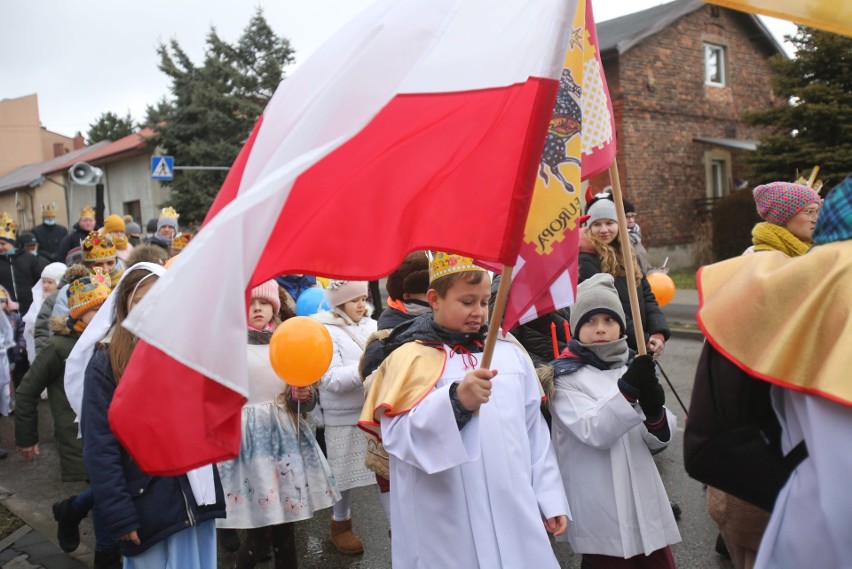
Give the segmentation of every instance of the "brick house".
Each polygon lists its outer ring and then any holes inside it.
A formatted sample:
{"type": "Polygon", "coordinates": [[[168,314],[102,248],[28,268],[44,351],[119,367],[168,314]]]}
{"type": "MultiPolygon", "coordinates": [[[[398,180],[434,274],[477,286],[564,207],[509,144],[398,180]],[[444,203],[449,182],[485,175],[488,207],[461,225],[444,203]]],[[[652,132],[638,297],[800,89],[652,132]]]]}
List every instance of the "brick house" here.
{"type": "MultiPolygon", "coordinates": [[[[597,27],[602,60],[615,112],[619,170],[623,191],[636,204],[643,236],[653,262],[661,263],[664,257],[671,257],[670,266],[694,266],[701,233],[707,234],[710,205],[716,199],[740,188],[749,188],[749,172],[741,157],[755,148],[763,128],[746,125],[742,114],[780,104],[772,92],[769,56],[785,52],[756,16],[692,0],[679,0],[601,23],[597,27]]],[[[589,180],[596,191],[610,184],[607,173],[589,180]]]]}

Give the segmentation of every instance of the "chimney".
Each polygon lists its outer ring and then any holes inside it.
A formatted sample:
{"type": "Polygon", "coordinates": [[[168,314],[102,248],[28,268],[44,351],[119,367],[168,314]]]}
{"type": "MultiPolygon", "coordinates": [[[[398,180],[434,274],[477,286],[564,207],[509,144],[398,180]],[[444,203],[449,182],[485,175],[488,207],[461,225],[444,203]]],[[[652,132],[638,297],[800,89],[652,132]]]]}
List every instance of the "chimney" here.
{"type": "Polygon", "coordinates": [[[73,140],[73,146],[74,150],[82,149],[86,146],[85,141],[81,133],[78,131],[75,136],[73,140]]]}
{"type": "Polygon", "coordinates": [[[53,144],[53,157],[58,157],[63,155],[67,152],[66,151],[64,144],[60,142],[58,142],[53,144]]]}

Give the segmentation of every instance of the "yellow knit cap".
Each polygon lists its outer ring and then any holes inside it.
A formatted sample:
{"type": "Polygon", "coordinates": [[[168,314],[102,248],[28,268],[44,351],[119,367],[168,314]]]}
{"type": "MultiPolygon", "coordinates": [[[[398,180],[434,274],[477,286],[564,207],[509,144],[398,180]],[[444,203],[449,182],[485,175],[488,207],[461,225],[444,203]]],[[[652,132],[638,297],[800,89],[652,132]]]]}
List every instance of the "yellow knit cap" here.
{"type": "Polygon", "coordinates": [[[103,229],[106,233],[123,232],[125,231],[125,223],[123,219],[117,215],[114,214],[109,216],[104,220],[104,224],[103,229]]]}

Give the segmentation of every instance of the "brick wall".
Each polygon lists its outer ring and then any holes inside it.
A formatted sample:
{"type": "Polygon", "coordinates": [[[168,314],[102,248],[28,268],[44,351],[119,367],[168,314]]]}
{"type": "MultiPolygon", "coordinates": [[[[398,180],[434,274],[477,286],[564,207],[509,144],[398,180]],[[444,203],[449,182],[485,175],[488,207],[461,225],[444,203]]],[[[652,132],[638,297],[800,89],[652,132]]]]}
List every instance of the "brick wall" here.
{"type": "MultiPolygon", "coordinates": [[[[620,177],[625,195],[636,203],[646,243],[649,247],[691,244],[697,219],[695,201],[706,196],[705,152],[718,150],[730,152],[731,178],[747,180],[749,175],[739,151],[721,148],[710,144],[693,142],[693,137],[735,138],[743,140],[758,140],[762,129],[746,125],[741,118],[744,112],[763,109],[777,103],[771,89],[771,71],[767,58],[775,52],[748,15],[707,5],[680,19],[621,55],[605,54],[604,63],[616,117],[620,177]],[[726,87],[704,85],[704,42],[725,45],[727,52],[726,87]]],[[[597,190],[608,184],[608,176],[604,174],[590,181],[597,190]]]]}

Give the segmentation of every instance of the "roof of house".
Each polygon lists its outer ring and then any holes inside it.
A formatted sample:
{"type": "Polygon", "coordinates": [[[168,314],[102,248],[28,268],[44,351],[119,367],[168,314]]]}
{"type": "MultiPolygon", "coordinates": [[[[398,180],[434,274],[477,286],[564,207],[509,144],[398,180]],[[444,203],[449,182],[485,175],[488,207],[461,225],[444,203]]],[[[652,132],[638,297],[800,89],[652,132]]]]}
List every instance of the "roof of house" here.
{"type": "Polygon", "coordinates": [[[132,134],[115,141],[102,141],[81,149],[75,150],[49,160],[20,167],[0,178],[0,192],[19,188],[34,187],[42,184],[46,176],[67,170],[76,163],[83,161],[91,163],[104,161],[128,152],[139,150],[145,148],[145,139],[153,135],[153,130],[148,127],[138,132],[132,134]]]}
{"type": "MultiPolygon", "coordinates": [[[[602,54],[609,51],[614,51],[621,55],[645,39],[661,31],[679,19],[703,7],[707,4],[700,0],[675,0],[652,8],[599,23],[597,29],[600,50],[602,54]]],[[[756,15],[742,13],[751,19],[769,45],[779,53],[785,54],[782,47],[756,15]]]]}

